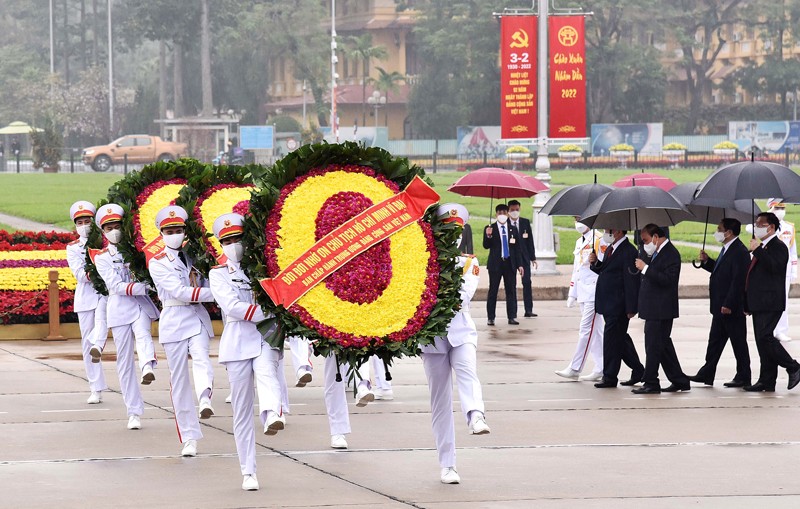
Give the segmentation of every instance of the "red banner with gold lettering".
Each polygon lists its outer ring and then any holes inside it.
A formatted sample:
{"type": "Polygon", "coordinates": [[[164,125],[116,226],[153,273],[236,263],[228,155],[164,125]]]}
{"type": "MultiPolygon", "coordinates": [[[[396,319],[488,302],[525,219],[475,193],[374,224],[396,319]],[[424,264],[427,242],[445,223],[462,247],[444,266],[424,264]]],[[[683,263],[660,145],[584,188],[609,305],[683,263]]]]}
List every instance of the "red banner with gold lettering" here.
{"type": "Polygon", "coordinates": [[[550,97],[549,138],[583,138],[587,137],[586,120],[586,64],[584,16],[553,16],[549,18],[550,97]]]}
{"type": "Polygon", "coordinates": [[[537,16],[503,16],[501,20],[501,135],[502,139],[528,139],[537,138],[537,16]]]}
{"type": "Polygon", "coordinates": [[[366,250],[422,218],[429,207],[439,201],[439,194],[418,177],[415,177],[404,191],[370,207],[341,225],[320,239],[303,254],[283,269],[276,277],[261,279],[259,283],[274,303],[287,308],[318,284],[366,250]]]}

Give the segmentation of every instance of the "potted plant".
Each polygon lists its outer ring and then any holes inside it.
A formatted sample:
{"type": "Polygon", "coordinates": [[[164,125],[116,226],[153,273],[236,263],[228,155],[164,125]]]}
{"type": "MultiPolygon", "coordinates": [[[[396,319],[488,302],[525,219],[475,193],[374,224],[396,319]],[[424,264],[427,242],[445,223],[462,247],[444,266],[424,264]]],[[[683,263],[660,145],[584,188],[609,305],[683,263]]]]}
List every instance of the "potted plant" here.
{"type": "Polygon", "coordinates": [[[730,161],[735,155],[738,149],[739,148],[737,144],[727,140],[717,144],[713,146],[712,151],[714,155],[720,156],[726,161],[730,161]]]}
{"type": "Polygon", "coordinates": [[[680,143],[670,143],[663,146],[662,151],[663,156],[667,158],[672,164],[673,169],[678,167],[678,163],[685,155],[687,148],[686,146],[680,143]]]}
{"type": "Polygon", "coordinates": [[[611,156],[615,158],[619,161],[622,168],[626,168],[628,159],[634,156],[634,147],[628,144],[621,143],[611,146],[609,150],[611,156]]]}
{"type": "Polygon", "coordinates": [[[530,150],[524,146],[516,145],[508,148],[505,152],[508,159],[512,161],[512,170],[516,170],[518,161],[526,159],[530,156],[530,150]]]}
{"type": "Polygon", "coordinates": [[[52,121],[45,123],[44,129],[38,130],[32,130],[30,135],[31,139],[31,143],[33,167],[37,169],[42,168],[45,173],[57,173],[59,168],[59,163],[61,159],[63,146],[63,137],[61,132],[56,127],[52,121]]]}
{"type": "Polygon", "coordinates": [[[558,156],[566,162],[566,168],[569,169],[570,164],[581,157],[583,153],[583,149],[577,145],[573,144],[567,144],[559,147],[558,152],[558,156]]]}

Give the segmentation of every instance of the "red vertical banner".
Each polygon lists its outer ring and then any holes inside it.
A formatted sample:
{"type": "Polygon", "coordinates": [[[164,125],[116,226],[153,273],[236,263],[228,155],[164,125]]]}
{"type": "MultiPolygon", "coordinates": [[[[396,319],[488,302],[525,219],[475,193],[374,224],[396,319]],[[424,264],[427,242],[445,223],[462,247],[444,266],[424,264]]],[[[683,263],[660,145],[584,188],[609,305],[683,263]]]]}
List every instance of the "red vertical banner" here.
{"type": "Polygon", "coordinates": [[[501,138],[506,139],[528,139],[537,138],[537,16],[507,16],[501,18],[501,138]]]}
{"type": "Polygon", "coordinates": [[[549,20],[549,51],[550,83],[549,138],[583,138],[587,137],[586,120],[586,64],[584,16],[551,16],[549,20]]]}

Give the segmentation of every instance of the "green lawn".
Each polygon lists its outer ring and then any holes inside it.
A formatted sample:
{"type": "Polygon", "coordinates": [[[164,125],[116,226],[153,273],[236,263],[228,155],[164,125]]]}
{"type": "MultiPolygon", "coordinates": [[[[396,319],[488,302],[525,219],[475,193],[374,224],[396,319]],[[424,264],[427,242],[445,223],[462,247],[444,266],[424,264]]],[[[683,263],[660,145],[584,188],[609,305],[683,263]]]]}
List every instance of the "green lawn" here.
{"type": "Polygon", "coordinates": [[[0,231],[4,230],[10,232],[16,231],[16,229],[11,227],[11,226],[0,223],[0,231]]]}

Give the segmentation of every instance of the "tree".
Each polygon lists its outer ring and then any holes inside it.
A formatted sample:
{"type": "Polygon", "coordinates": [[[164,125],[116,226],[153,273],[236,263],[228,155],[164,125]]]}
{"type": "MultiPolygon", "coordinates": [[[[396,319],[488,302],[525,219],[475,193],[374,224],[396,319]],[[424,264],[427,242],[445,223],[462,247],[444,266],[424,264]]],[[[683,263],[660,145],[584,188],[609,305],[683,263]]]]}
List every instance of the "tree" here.
{"type": "Polygon", "coordinates": [[[211,31],[209,17],[209,0],[201,0],[201,22],[200,26],[201,36],[201,69],[202,91],[202,114],[205,116],[211,116],[213,108],[213,96],[211,66],[211,31]]]}
{"type": "Polygon", "coordinates": [[[367,102],[366,89],[369,78],[369,70],[372,59],[384,60],[388,56],[388,52],[384,46],[375,46],[373,42],[372,34],[366,33],[358,36],[346,36],[345,41],[348,46],[347,56],[350,58],[360,60],[362,64],[362,125],[366,125],[366,110],[367,102]]]}

